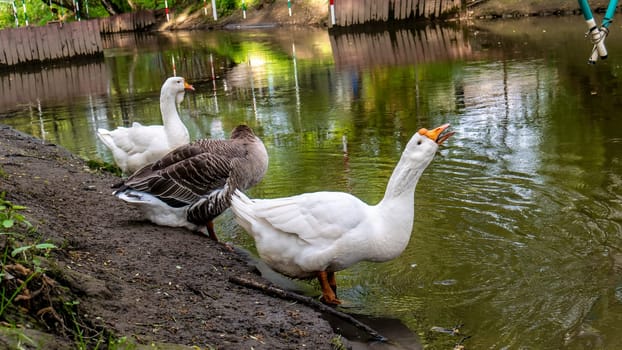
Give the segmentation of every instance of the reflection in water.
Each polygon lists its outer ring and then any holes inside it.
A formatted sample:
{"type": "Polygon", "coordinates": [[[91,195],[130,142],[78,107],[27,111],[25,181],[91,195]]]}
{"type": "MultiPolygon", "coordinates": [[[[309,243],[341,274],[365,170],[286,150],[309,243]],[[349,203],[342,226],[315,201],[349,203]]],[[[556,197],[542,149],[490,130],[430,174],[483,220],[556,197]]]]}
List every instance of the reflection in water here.
{"type": "Polygon", "coordinates": [[[24,105],[37,105],[42,101],[47,105],[64,103],[77,96],[83,96],[105,94],[107,90],[107,83],[109,73],[104,63],[95,61],[96,62],[73,66],[69,68],[51,68],[31,73],[24,73],[10,72],[0,75],[0,111],[4,112],[13,111],[24,105]]]}
{"type": "Polygon", "coordinates": [[[394,31],[385,31],[374,33],[366,33],[348,32],[331,36],[331,45],[335,60],[335,64],[338,69],[344,68],[351,69],[378,66],[407,65],[472,58],[474,54],[464,32],[453,28],[434,25],[429,25],[410,29],[402,29],[394,31]]]}
{"type": "MultiPolygon", "coordinates": [[[[411,242],[402,256],[384,264],[361,263],[339,274],[340,295],[360,313],[379,318],[396,318],[417,334],[424,345],[436,349],[450,349],[461,339],[435,330],[459,325],[467,349],[497,348],[578,349],[619,348],[622,344],[617,327],[622,321],[622,134],[622,124],[617,116],[622,43],[611,41],[609,62],[590,67],[574,54],[574,43],[583,43],[583,22],[568,18],[489,22],[466,29],[432,27],[386,32],[329,35],[323,31],[290,30],[179,34],[138,41],[141,49],[109,48],[96,92],[84,88],[59,103],[44,98],[58,92],[48,85],[40,94],[40,110],[32,96],[22,103],[10,84],[0,76],[6,95],[15,98],[0,108],[1,121],[66,147],[84,157],[110,159],[94,135],[96,127],[112,128],[134,122],[157,123],[160,117],[157,100],[161,83],[171,72],[171,57],[175,57],[177,73],[190,79],[197,91],[187,94],[179,113],[194,137],[224,138],[239,123],[248,123],[267,144],[271,167],[262,183],[249,191],[252,196],[270,198],[321,190],[348,191],[373,204],[382,198],[387,180],[406,142],[417,129],[450,122],[455,133],[422,177],[416,193],[416,220],[411,242]]],[[[216,222],[231,240],[252,250],[252,242],[226,212],[216,222]]]]}

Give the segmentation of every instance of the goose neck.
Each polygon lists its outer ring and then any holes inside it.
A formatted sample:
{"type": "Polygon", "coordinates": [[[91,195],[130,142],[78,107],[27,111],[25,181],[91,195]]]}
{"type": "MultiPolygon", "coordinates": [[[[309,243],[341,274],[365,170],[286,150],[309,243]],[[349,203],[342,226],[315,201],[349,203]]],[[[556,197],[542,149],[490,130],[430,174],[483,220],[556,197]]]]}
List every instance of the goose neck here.
{"type": "Polygon", "coordinates": [[[180,121],[179,115],[178,115],[176,103],[174,98],[162,97],[160,103],[160,107],[163,121],[165,125],[172,122],[176,122],[180,121]]]}
{"type": "Polygon", "coordinates": [[[416,186],[427,164],[420,163],[414,164],[403,157],[402,158],[395,168],[388,182],[384,197],[382,201],[384,202],[389,200],[401,198],[408,198],[413,199],[416,186]]]}

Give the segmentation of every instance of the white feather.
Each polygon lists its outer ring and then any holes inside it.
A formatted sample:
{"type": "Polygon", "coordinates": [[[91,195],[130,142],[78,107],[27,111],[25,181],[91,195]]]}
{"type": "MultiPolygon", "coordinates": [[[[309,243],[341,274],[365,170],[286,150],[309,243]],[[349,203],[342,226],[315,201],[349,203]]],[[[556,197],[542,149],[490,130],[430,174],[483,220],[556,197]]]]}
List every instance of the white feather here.
{"type": "Polygon", "coordinates": [[[120,192],[115,192],[116,196],[134,206],[141,211],[145,218],[159,225],[174,227],[184,227],[193,230],[200,230],[199,226],[189,222],[185,219],[188,206],[177,208],[171,207],[156,197],[147,193],[133,190],[128,190],[120,192]]]}

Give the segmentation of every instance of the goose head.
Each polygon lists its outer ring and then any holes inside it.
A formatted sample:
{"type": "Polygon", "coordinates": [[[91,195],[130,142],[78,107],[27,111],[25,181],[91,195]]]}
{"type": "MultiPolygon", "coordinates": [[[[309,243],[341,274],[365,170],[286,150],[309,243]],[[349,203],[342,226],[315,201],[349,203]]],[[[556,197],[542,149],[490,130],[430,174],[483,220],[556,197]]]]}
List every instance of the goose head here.
{"type": "Polygon", "coordinates": [[[449,128],[450,124],[445,124],[431,130],[424,128],[420,129],[410,140],[406,146],[403,155],[412,162],[423,165],[425,164],[424,168],[433,158],[439,146],[456,132],[444,132],[449,128]]]}
{"type": "Polygon", "coordinates": [[[180,104],[184,98],[185,90],[194,90],[194,87],[188,83],[186,81],[183,77],[176,77],[171,77],[166,80],[161,89],[160,100],[161,103],[165,103],[167,101],[173,101],[177,104],[180,104]]]}

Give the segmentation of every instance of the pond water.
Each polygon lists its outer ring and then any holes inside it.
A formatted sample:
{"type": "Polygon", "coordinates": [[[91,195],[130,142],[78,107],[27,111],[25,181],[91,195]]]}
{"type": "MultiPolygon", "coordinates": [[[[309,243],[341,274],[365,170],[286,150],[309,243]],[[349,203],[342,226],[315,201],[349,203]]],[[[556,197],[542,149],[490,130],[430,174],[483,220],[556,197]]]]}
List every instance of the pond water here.
{"type": "MultiPolygon", "coordinates": [[[[185,76],[197,91],[187,93],[179,111],[194,138],[226,138],[235,125],[246,122],[266,142],[271,164],[265,179],[248,193],[253,197],[270,198],[321,190],[348,191],[373,204],[382,198],[389,175],[410,136],[420,128],[450,123],[456,134],[444,145],[419,182],[416,193],[416,218],[411,240],[403,255],[387,263],[362,263],[337,274],[340,296],[349,306],[348,311],[381,318],[396,319],[417,335],[427,349],[450,349],[464,337],[466,349],[613,349],[622,347],[622,235],[622,119],[617,107],[621,105],[622,29],[613,26],[608,40],[609,58],[594,65],[586,64],[592,46],[584,37],[585,26],[581,16],[480,22],[468,27],[426,27],[364,33],[332,33],[311,29],[271,29],[219,32],[190,32],[106,37],[108,48],[102,61],[30,73],[0,75],[0,122],[64,147],[85,158],[112,161],[110,154],[94,135],[97,128],[113,128],[137,121],[147,124],[160,123],[158,100],[160,84],[171,74],[185,76]],[[436,330],[461,325],[459,335],[450,335],[436,330]]],[[[233,221],[229,211],[216,220],[220,237],[253,251],[253,242],[233,221]]]]}

